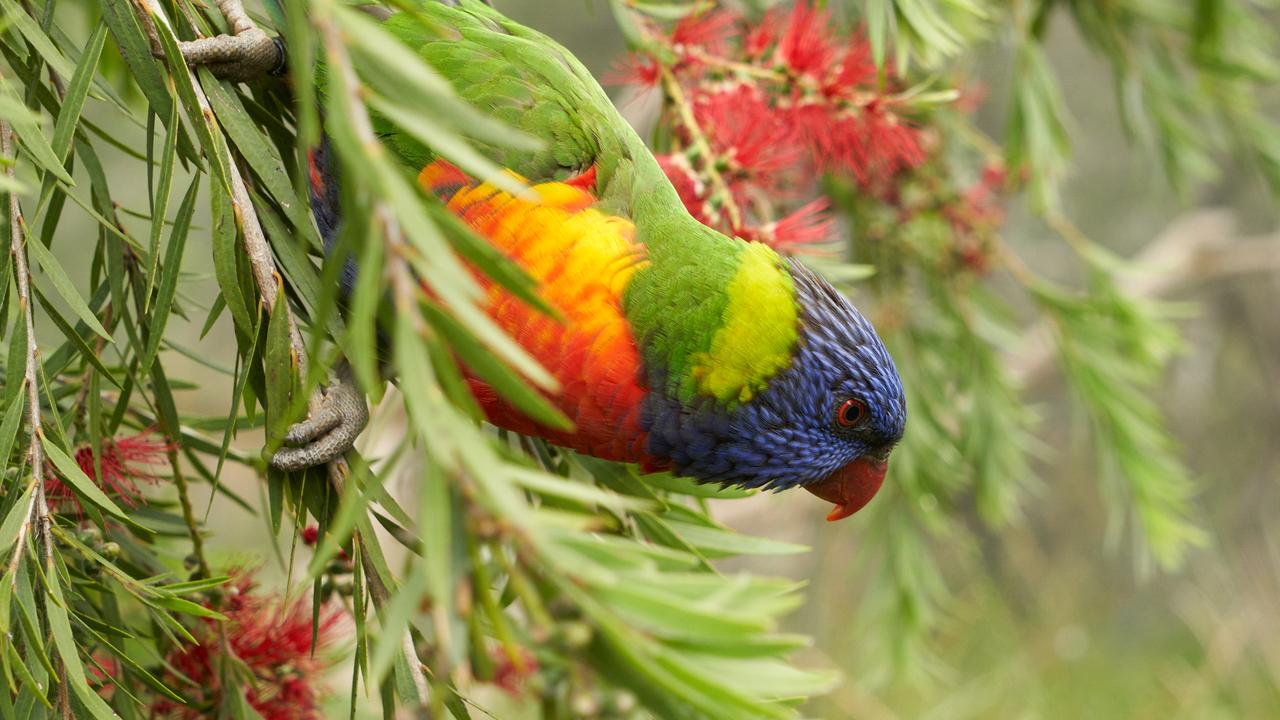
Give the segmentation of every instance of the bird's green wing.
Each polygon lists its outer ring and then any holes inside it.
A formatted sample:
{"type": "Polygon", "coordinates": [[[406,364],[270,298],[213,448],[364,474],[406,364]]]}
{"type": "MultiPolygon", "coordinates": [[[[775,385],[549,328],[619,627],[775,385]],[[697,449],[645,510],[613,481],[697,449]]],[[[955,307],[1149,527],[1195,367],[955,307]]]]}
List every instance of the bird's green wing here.
{"type": "MultiPolygon", "coordinates": [[[[629,186],[633,181],[627,176],[634,172],[634,156],[641,152],[644,173],[661,173],[637,136],[619,115],[597,82],[573,55],[550,38],[510,20],[478,1],[464,0],[455,8],[436,2],[426,2],[419,13],[399,13],[386,21],[386,27],[414,50],[453,84],[458,94],[480,110],[510,126],[545,141],[539,149],[485,148],[496,161],[534,181],[561,179],[595,166],[602,192],[617,180],[629,186]]],[[[432,158],[428,150],[402,135],[389,139],[410,164],[424,164],[432,158]]]]}

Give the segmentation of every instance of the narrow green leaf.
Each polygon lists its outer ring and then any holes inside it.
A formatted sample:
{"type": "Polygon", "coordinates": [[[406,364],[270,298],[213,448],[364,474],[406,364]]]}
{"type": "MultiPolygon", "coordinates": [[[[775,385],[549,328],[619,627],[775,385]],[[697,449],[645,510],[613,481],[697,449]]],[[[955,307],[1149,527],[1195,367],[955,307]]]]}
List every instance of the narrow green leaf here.
{"type": "Polygon", "coordinates": [[[72,77],[77,68],[58,49],[43,29],[13,0],[0,0],[0,7],[3,11],[5,21],[13,24],[36,52],[64,79],[72,77]]]}
{"type": "MultiPolygon", "coordinates": [[[[7,462],[11,457],[18,430],[21,425],[26,399],[22,393],[18,393],[5,409],[3,419],[0,423],[0,459],[7,462]]],[[[20,386],[23,382],[19,380],[15,384],[20,386]]]]}
{"type": "Polygon", "coordinates": [[[525,415],[552,429],[568,430],[573,427],[572,421],[542,395],[528,386],[524,380],[507,366],[500,362],[452,317],[431,302],[422,302],[420,306],[424,315],[467,368],[491,386],[505,399],[509,401],[525,415]]]}
{"type": "Polygon", "coordinates": [[[218,186],[210,187],[211,207],[214,228],[212,248],[215,277],[224,300],[236,326],[247,336],[255,330],[253,305],[249,303],[241,284],[238,263],[239,254],[238,231],[235,221],[231,200],[218,186]]]}
{"type": "MultiPolygon", "coordinates": [[[[71,148],[91,84],[95,77],[107,33],[106,25],[99,25],[89,40],[66,90],[61,107],[57,114],[51,146],[59,161],[65,161],[71,148]]],[[[53,198],[45,217],[43,233],[48,235],[50,240],[66,196],[60,195],[53,198]]],[[[44,207],[49,201],[55,185],[53,176],[46,176],[41,189],[41,196],[37,207],[44,207]]]]}
{"type": "Polygon", "coordinates": [[[160,243],[168,210],[176,161],[177,141],[179,126],[177,107],[175,104],[168,122],[169,131],[166,136],[160,164],[159,182],[152,200],[148,253],[150,261],[146,273],[145,289],[142,296],[144,313],[150,309],[158,271],[160,266],[160,243]]]}
{"type": "Polygon", "coordinates": [[[230,83],[214,79],[207,69],[201,69],[202,85],[221,126],[270,195],[274,198],[297,233],[308,238],[308,245],[318,244],[308,212],[308,204],[299,199],[295,192],[279,152],[248,115],[242,102],[230,83]]]}
{"type": "MultiPolygon", "coordinates": [[[[216,193],[218,187],[229,188],[231,163],[228,149],[223,135],[216,127],[212,117],[207,117],[199,103],[192,77],[178,48],[177,43],[168,25],[153,18],[153,27],[163,49],[167,63],[172,70],[170,77],[189,119],[194,127],[201,146],[210,162],[210,168],[218,183],[210,190],[216,193]]],[[[158,114],[165,118],[168,113],[161,113],[157,107],[158,114]]],[[[164,108],[168,110],[170,105],[164,104],[164,108]]]]}
{"type": "Polygon", "coordinates": [[[39,166],[70,186],[74,186],[74,181],[64,168],[62,163],[51,147],[37,115],[24,105],[7,81],[0,77],[0,117],[10,122],[21,144],[30,156],[39,166]]]}
{"type": "MultiPolygon", "coordinates": [[[[158,354],[171,311],[179,280],[183,255],[193,213],[201,176],[197,174],[193,178],[175,216],[175,224],[170,233],[164,261],[165,272],[162,278],[159,291],[147,325],[147,344],[139,364],[139,374],[148,375],[152,363],[158,354]]],[[[155,253],[160,249],[156,246],[155,253]]]]}
{"type": "MultiPolygon", "coordinates": [[[[49,317],[77,351],[80,356],[93,365],[97,372],[118,388],[121,387],[120,383],[103,363],[95,350],[89,346],[78,329],[71,326],[37,286],[33,286],[37,299],[45,310],[49,317]]],[[[77,323],[82,328],[84,323],[77,323]]]]}
{"type": "Polygon", "coordinates": [[[801,545],[746,535],[727,530],[667,519],[663,522],[683,539],[701,550],[734,555],[781,555],[807,552],[809,548],[801,545]]]}
{"type": "MultiPolygon", "coordinates": [[[[188,701],[163,682],[154,676],[149,670],[123,650],[115,646],[106,638],[104,633],[94,632],[95,637],[114,657],[122,662],[146,684],[151,689],[176,702],[186,704],[188,701]]],[[[87,618],[76,616],[80,620],[86,620],[87,618]]]]}
{"type": "Polygon", "coordinates": [[[171,596],[160,596],[145,599],[144,601],[152,606],[197,617],[219,620],[227,620],[226,616],[204,606],[179,597],[171,596]]]}
{"type": "Polygon", "coordinates": [[[31,509],[29,502],[36,484],[32,482],[27,485],[26,490],[19,496],[0,526],[0,553],[6,553],[15,541],[22,525],[28,520],[31,509]]]}
{"type": "Polygon", "coordinates": [[[268,449],[277,448],[290,425],[299,418],[293,403],[298,390],[297,361],[291,341],[286,292],[281,287],[277,295],[276,304],[268,319],[263,369],[266,375],[266,385],[267,395],[265,399],[267,417],[266,428],[268,449]]]}
{"type": "Polygon", "coordinates": [[[58,262],[50,250],[37,240],[25,243],[29,252],[40,266],[54,288],[80,320],[106,341],[112,341],[111,335],[101,324],[80,294],[66,272],[58,262]]]}
{"type": "Polygon", "coordinates": [[[52,710],[54,705],[44,696],[48,688],[44,687],[44,683],[34,677],[32,671],[28,666],[30,664],[30,660],[19,655],[14,645],[9,642],[4,642],[5,649],[11,661],[8,666],[16,670],[23,684],[23,688],[31,693],[27,696],[36,698],[46,707],[52,710]]]}
{"type": "Polygon", "coordinates": [[[46,618],[62,663],[65,676],[76,696],[93,717],[99,720],[111,720],[119,717],[101,697],[88,684],[79,655],[79,649],[75,641],[66,608],[67,604],[62,594],[57,571],[46,573],[47,585],[52,601],[45,603],[46,618]]]}

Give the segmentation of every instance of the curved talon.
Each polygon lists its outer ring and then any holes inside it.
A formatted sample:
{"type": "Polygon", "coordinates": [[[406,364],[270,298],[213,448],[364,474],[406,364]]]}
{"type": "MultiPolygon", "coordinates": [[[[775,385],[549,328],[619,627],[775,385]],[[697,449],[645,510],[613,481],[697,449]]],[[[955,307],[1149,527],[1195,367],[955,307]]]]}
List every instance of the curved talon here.
{"type": "Polygon", "coordinates": [[[363,396],[358,389],[349,366],[345,362],[335,367],[335,381],[325,389],[323,404],[306,419],[290,428],[285,437],[285,443],[290,446],[279,449],[270,460],[272,467],[284,471],[297,471],[329,462],[340,457],[350,449],[368,421],[369,413],[363,396]]]}

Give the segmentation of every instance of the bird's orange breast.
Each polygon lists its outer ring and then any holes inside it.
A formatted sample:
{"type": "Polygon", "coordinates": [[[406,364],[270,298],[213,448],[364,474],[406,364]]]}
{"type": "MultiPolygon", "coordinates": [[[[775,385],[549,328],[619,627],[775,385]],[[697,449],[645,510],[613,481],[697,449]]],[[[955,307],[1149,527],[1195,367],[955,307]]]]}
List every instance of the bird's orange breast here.
{"type": "Polygon", "coordinates": [[[447,162],[437,160],[422,169],[419,183],[445,201],[450,210],[538,281],[542,297],[562,314],[559,319],[543,315],[501,287],[476,274],[488,294],[486,312],[559,380],[560,391],[547,398],[575,424],[573,432],[553,431],[525,417],[482,382],[472,377],[468,381],[491,423],[517,432],[544,437],[553,443],[606,459],[637,462],[646,461],[646,435],[640,421],[641,403],[647,391],[642,381],[640,355],[623,311],[622,295],[633,274],[645,264],[643,248],[636,244],[634,226],[627,220],[594,209],[595,198],[581,187],[559,181],[532,186],[533,198],[517,197],[486,183],[478,183],[447,162]]]}

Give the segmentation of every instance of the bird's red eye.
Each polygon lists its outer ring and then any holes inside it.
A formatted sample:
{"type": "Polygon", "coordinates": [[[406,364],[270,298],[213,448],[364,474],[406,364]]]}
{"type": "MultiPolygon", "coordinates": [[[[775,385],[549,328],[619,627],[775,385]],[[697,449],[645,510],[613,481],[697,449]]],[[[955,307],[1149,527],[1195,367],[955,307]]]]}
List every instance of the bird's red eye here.
{"type": "Polygon", "coordinates": [[[838,410],[836,420],[839,425],[846,428],[855,426],[862,422],[866,415],[866,407],[865,403],[858,399],[852,398],[844,401],[840,406],[838,410]]]}

